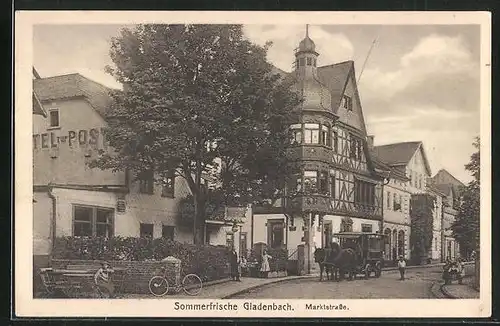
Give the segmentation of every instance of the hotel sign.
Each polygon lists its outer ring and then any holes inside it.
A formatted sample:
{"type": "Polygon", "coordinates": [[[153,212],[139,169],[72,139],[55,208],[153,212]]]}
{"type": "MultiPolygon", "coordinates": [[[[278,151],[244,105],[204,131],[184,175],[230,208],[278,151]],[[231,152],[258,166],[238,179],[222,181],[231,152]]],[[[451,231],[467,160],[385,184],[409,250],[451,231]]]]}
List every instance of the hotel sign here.
{"type": "Polygon", "coordinates": [[[104,140],[104,135],[103,128],[94,128],[90,129],[71,130],[66,133],[61,133],[54,131],[50,131],[45,133],[37,134],[33,134],[33,149],[41,149],[58,147],[60,143],[61,144],[66,144],[71,147],[77,146],[81,146],[103,144],[104,140]]]}

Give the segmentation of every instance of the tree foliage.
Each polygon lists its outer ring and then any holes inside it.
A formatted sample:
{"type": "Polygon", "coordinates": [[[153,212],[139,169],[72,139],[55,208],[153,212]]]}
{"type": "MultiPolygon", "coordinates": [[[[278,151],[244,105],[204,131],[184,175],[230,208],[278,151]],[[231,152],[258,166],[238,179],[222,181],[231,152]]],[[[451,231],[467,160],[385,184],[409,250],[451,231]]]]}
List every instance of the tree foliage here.
{"type": "Polygon", "coordinates": [[[472,175],[473,179],[467,186],[462,189],[460,199],[460,203],[457,216],[451,227],[453,235],[460,245],[461,251],[463,255],[468,255],[471,251],[479,248],[480,208],[480,140],[477,136],[473,144],[477,151],[472,154],[470,162],[464,166],[472,175]]]}
{"type": "Polygon", "coordinates": [[[191,193],[194,213],[194,242],[200,244],[203,240],[202,232],[209,195],[223,205],[242,205],[265,198],[279,197],[275,189],[282,189],[289,174],[286,153],[291,137],[289,129],[294,109],[302,99],[291,91],[291,84],[272,72],[272,67],[266,60],[267,45],[263,48],[245,39],[240,25],[139,25],[134,28],[122,30],[121,36],[113,39],[110,54],[115,67],[107,70],[124,88],[112,94],[113,103],[107,115],[108,126],[106,136],[115,153],[102,155],[90,165],[117,171],[129,171],[135,175],[152,170],[160,184],[172,173],[185,179],[191,193]],[[211,180],[215,186],[210,195],[203,180],[211,180]]]}

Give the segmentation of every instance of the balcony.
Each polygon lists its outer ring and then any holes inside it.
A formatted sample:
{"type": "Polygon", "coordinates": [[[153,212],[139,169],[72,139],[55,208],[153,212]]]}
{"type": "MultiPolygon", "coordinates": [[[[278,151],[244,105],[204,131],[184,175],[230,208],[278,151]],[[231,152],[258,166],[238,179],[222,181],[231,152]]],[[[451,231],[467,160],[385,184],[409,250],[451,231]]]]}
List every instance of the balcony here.
{"type": "Polygon", "coordinates": [[[318,160],[327,163],[332,163],[332,148],[319,144],[301,144],[303,145],[298,145],[289,149],[288,152],[289,158],[292,160],[318,160]]]}

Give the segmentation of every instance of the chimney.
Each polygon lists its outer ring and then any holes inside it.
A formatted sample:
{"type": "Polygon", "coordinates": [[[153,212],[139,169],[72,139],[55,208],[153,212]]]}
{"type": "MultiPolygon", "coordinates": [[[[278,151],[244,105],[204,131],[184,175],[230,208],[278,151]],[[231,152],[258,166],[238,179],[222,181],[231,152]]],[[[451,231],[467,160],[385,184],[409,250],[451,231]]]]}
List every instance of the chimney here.
{"type": "Polygon", "coordinates": [[[373,150],[374,144],[374,137],[373,135],[369,135],[368,137],[367,135],[367,142],[368,148],[369,150],[373,150]]]}

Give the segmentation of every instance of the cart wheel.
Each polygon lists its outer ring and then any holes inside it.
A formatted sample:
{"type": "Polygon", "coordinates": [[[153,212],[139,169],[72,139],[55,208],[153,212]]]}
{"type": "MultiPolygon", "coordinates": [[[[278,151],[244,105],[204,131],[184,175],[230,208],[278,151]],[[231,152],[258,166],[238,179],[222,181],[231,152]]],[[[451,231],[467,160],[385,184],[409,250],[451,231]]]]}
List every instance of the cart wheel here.
{"type": "Polygon", "coordinates": [[[371,273],[371,268],[370,264],[367,264],[365,267],[365,271],[364,275],[365,279],[369,279],[369,277],[371,273]]]}
{"type": "Polygon", "coordinates": [[[149,282],[149,289],[151,293],[155,296],[162,296],[166,294],[168,292],[169,288],[168,282],[165,277],[159,276],[154,276],[149,282]]]}

